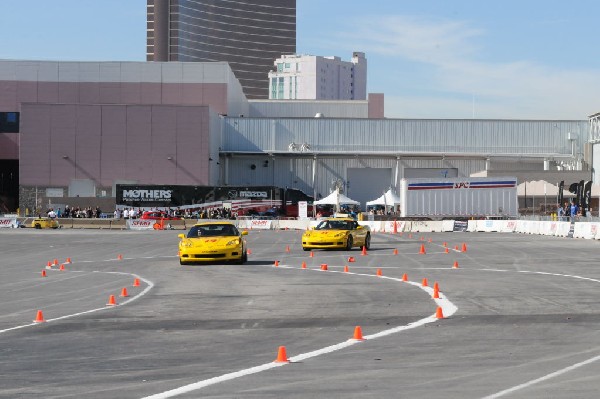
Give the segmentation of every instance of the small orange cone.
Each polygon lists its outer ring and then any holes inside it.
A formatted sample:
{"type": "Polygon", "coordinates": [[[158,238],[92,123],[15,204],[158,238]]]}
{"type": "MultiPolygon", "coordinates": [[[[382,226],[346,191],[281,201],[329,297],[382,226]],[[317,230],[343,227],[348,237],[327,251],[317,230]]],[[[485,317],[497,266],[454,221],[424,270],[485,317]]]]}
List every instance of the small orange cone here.
{"type": "Polygon", "coordinates": [[[60,271],[64,271],[65,269],[64,264],[61,264],[59,268],[60,271]]]}
{"type": "Polygon", "coordinates": [[[107,304],[105,305],[110,306],[116,306],[116,302],[115,297],[114,295],[110,295],[109,298],[109,300],[107,304]]]}
{"type": "Polygon", "coordinates": [[[443,245],[445,247],[447,247],[447,242],[444,242],[443,245]]]}
{"type": "Polygon", "coordinates": [[[366,246],[363,246],[362,249],[361,255],[367,255],[367,251],[366,246]]]}
{"type": "Polygon", "coordinates": [[[347,273],[349,272],[349,268],[348,265],[345,265],[343,271],[343,272],[347,273]]]}
{"type": "Polygon", "coordinates": [[[251,255],[252,253],[251,249],[247,249],[246,253],[248,254],[246,255],[251,255]]]}
{"type": "Polygon", "coordinates": [[[355,258],[353,257],[349,257],[348,260],[348,262],[355,262],[355,258]]]}
{"type": "Polygon", "coordinates": [[[398,221],[394,220],[393,230],[393,234],[396,234],[398,232],[397,229],[397,222],[398,221]]]}
{"type": "Polygon", "coordinates": [[[420,249],[419,254],[426,254],[426,252],[424,244],[421,244],[421,245],[420,249]]]}
{"type": "Polygon", "coordinates": [[[54,265],[58,265],[59,264],[57,259],[54,259],[53,264],[54,265]]]}
{"type": "Polygon", "coordinates": [[[448,247],[445,247],[445,253],[449,253],[449,251],[448,247]]]}
{"type": "Polygon", "coordinates": [[[427,278],[423,278],[422,282],[422,286],[424,287],[428,286],[428,282],[427,278]]]}
{"type": "Polygon", "coordinates": [[[321,264],[320,267],[321,270],[326,271],[328,270],[328,265],[326,264],[321,264]]]}
{"type": "Polygon", "coordinates": [[[133,284],[134,287],[138,287],[140,286],[140,282],[139,278],[135,278],[133,284]]]}
{"type": "Polygon", "coordinates": [[[278,354],[276,360],[273,362],[280,363],[288,363],[290,362],[288,358],[287,357],[286,350],[285,346],[280,346],[278,350],[278,354]]]}
{"type": "Polygon", "coordinates": [[[124,287],[123,287],[121,292],[120,297],[129,297],[129,295],[127,289],[124,287]]]}
{"type": "Polygon", "coordinates": [[[354,331],[353,338],[355,340],[356,340],[362,341],[366,339],[363,337],[362,330],[360,326],[356,326],[354,331]]]}
{"type": "Polygon", "coordinates": [[[434,316],[438,319],[443,319],[444,317],[443,312],[441,307],[437,307],[436,312],[436,316],[434,316]]]}
{"type": "Polygon", "coordinates": [[[376,272],[377,277],[378,276],[382,276],[382,271],[379,267],[376,272]]]}
{"type": "Polygon", "coordinates": [[[44,315],[43,317],[43,312],[40,310],[38,310],[36,315],[36,319],[33,321],[36,323],[40,323],[45,322],[44,315]]]}
{"type": "Polygon", "coordinates": [[[124,257],[120,254],[117,255],[117,260],[122,260],[123,258],[124,257]]]}
{"type": "Polygon", "coordinates": [[[456,244],[454,249],[457,251],[459,250],[459,246],[457,245],[456,244]]]}
{"type": "Polygon", "coordinates": [[[302,270],[303,269],[306,269],[307,267],[307,266],[306,262],[303,261],[301,265],[302,270]]]}
{"type": "Polygon", "coordinates": [[[466,243],[463,243],[462,246],[462,252],[467,252],[467,248],[466,243]]]}
{"type": "Polygon", "coordinates": [[[398,255],[398,250],[396,249],[393,250],[393,255],[398,255]]]}
{"type": "Polygon", "coordinates": [[[68,264],[72,263],[71,260],[71,258],[69,257],[67,257],[65,263],[68,264]]]}
{"type": "Polygon", "coordinates": [[[310,251],[310,253],[309,257],[312,257],[310,258],[314,257],[314,255],[313,251],[310,251]]]}
{"type": "Polygon", "coordinates": [[[53,262],[49,261],[48,260],[46,268],[51,269],[52,267],[52,263],[53,262]]]}
{"type": "Polygon", "coordinates": [[[402,281],[406,282],[407,280],[408,282],[408,277],[406,273],[404,273],[402,277],[402,281]]]}
{"type": "Polygon", "coordinates": [[[274,267],[278,267],[279,265],[279,261],[277,260],[275,260],[274,265],[274,267]]]}
{"type": "Polygon", "coordinates": [[[47,277],[47,275],[46,270],[42,270],[41,275],[43,277],[47,277]]]}
{"type": "Polygon", "coordinates": [[[434,285],[433,290],[433,294],[432,298],[435,299],[439,299],[439,287],[437,282],[435,282],[434,285]]]}
{"type": "Polygon", "coordinates": [[[457,261],[455,261],[452,268],[457,269],[459,268],[459,265],[457,261]]]}

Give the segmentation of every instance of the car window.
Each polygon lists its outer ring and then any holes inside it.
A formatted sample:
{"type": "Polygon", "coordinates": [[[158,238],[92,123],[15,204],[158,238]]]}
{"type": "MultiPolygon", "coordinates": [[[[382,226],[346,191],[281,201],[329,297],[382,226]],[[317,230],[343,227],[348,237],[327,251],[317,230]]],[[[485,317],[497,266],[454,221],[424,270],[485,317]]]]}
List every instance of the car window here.
{"type": "Polygon", "coordinates": [[[240,235],[236,227],[232,225],[217,225],[211,225],[193,226],[187,234],[187,238],[207,237],[226,236],[235,236],[240,235]]]}

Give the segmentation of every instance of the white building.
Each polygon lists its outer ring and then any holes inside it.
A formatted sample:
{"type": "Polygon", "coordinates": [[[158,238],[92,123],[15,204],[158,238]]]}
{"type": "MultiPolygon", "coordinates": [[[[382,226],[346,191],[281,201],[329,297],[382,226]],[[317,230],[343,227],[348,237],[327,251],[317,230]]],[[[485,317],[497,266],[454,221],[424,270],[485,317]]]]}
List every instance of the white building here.
{"type": "Polygon", "coordinates": [[[351,62],[342,61],[340,57],[332,56],[328,57],[307,55],[283,55],[274,62],[276,69],[268,73],[269,79],[269,99],[339,100],[367,100],[367,61],[363,52],[354,52],[351,62]]]}

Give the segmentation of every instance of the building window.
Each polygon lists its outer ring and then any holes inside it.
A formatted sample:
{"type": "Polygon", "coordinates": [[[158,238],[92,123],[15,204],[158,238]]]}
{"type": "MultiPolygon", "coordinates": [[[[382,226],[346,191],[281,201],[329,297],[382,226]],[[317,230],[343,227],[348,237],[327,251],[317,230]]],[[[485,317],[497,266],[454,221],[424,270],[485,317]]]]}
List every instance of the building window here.
{"type": "Polygon", "coordinates": [[[278,85],[277,98],[282,99],[284,98],[284,81],[283,77],[279,77],[278,80],[278,85]]]}
{"type": "Polygon", "coordinates": [[[19,133],[19,112],[0,112],[0,133],[19,133]]]}
{"type": "Polygon", "coordinates": [[[277,78],[271,78],[271,97],[269,98],[276,99],[277,97],[277,78]]]}
{"type": "Polygon", "coordinates": [[[277,66],[277,70],[278,72],[282,72],[283,70],[283,63],[278,63],[277,66]]]}
{"type": "Polygon", "coordinates": [[[285,63],[285,69],[289,69],[290,67],[290,63],[285,63]]]}

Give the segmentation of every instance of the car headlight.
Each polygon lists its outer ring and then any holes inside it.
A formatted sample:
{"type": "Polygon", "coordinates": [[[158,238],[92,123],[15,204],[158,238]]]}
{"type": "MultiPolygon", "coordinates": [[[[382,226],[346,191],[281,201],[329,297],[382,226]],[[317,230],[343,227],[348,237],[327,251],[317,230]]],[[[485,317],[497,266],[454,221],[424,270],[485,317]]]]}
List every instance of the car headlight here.
{"type": "Polygon", "coordinates": [[[226,244],[226,246],[234,246],[239,245],[240,242],[239,239],[235,239],[228,241],[226,244]]]}

